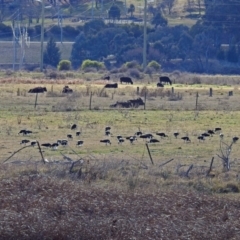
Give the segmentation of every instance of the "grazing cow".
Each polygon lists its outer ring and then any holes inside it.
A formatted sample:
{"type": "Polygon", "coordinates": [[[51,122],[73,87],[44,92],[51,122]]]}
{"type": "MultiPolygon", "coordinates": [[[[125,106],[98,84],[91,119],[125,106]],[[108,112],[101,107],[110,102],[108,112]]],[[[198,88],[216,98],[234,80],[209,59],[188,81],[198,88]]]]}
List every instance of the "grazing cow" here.
{"type": "Polygon", "coordinates": [[[129,108],[133,105],[128,101],[126,102],[117,102],[117,107],[128,108],[129,108]]]}
{"type": "Polygon", "coordinates": [[[219,127],[216,127],[215,130],[215,132],[223,130],[219,127]]]}
{"type": "Polygon", "coordinates": [[[84,142],[85,141],[78,140],[76,145],[78,146],[82,146],[84,142]]]}
{"type": "Polygon", "coordinates": [[[164,85],[160,82],[158,82],[157,85],[157,87],[164,87],[164,85]]]}
{"type": "Polygon", "coordinates": [[[77,131],[76,134],[76,136],[80,136],[81,132],[79,131],[77,131]]]}
{"type": "Polygon", "coordinates": [[[111,143],[109,139],[103,139],[105,140],[100,140],[100,142],[105,143],[107,146],[107,144],[111,145],[111,143]]]}
{"type": "Polygon", "coordinates": [[[118,88],[118,84],[117,83],[109,84],[111,83],[107,84],[106,83],[105,88],[118,88]]]}
{"type": "Polygon", "coordinates": [[[122,83],[133,84],[133,82],[131,78],[129,77],[121,77],[120,79],[121,85],[122,83]]]}
{"type": "Polygon", "coordinates": [[[104,76],[104,80],[108,80],[109,81],[110,80],[110,76],[106,76],[105,78],[104,76]]]}
{"type": "Polygon", "coordinates": [[[46,87],[36,87],[34,88],[29,90],[28,92],[31,93],[42,93],[47,92],[47,91],[46,87]]]}
{"type": "Polygon", "coordinates": [[[169,77],[165,76],[161,76],[163,77],[159,77],[159,79],[160,83],[164,83],[172,85],[172,82],[169,77]]]}
{"type": "Polygon", "coordinates": [[[70,87],[69,89],[69,86],[64,86],[63,91],[62,89],[62,93],[67,93],[65,94],[72,93],[73,93],[73,91],[70,87]]]}
{"type": "Polygon", "coordinates": [[[136,98],[138,99],[134,99],[127,101],[131,103],[131,106],[136,108],[141,105],[144,105],[145,104],[143,100],[140,98],[136,98]]]}

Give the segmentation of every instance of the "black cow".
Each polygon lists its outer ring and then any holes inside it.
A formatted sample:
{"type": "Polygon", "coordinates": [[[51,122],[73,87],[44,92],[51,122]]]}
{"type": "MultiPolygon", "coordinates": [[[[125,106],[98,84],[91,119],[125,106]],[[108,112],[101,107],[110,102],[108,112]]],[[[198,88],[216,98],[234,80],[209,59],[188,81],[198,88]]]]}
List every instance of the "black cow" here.
{"type": "Polygon", "coordinates": [[[67,86],[64,86],[63,91],[62,89],[62,93],[73,93],[73,90],[67,86]]]}
{"type": "Polygon", "coordinates": [[[114,84],[107,84],[106,83],[105,88],[118,88],[118,84],[116,83],[112,83],[114,84]]]}
{"type": "Polygon", "coordinates": [[[141,105],[144,105],[144,103],[142,99],[140,98],[131,100],[127,101],[130,102],[132,107],[136,107],[136,108],[141,105]]]}
{"type": "Polygon", "coordinates": [[[47,92],[47,91],[46,87],[36,87],[34,88],[29,90],[28,92],[31,93],[42,93],[47,92]]]}
{"type": "Polygon", "coordinates": [[[120,79],[121,85],[122,83],[133,84],[133,82],[131,78],[129,77],[121,77],[120,79]]]}
{"type": "Polygon", "coordinates": [[[164,83],[172,85],[172,82],[169,77],[165,76],[161,76],[163,77],[159,77],[159,79],[160,83],[164,83]]]}
{"type": "Polygon", "coordinates": [[[164,85],[160,82],[158,82],[157,85],[157,87],[164,87],[164,85]]]}
{"type": "Polygon", "coordinates": [[[106,76],[105,78],[104,76],[104,80],[108,80],[109,81],[110,80],[110,76],[106,76]]]}

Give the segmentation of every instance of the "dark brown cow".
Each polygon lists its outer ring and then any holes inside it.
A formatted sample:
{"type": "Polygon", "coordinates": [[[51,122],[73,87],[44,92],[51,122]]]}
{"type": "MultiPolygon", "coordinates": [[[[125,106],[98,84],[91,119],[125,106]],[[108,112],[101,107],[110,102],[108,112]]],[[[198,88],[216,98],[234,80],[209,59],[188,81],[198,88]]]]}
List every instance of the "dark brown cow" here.
{"type": "Polygon", "coordinates": [[[133,84],[133,82],[131,78],[129,77],[121,77],[120,79],[121,85],[122,83],[133,84]]]}
{"type": "Polygon", "coordinates": [[[158,82],[157,85],[157,87],[164,87],[164,85],[160,82],[158,82]]]}
{"type": "Polygon", "coordinates": [[[106,83],[105,88],[118,88],[118,84],[116,83],[112,83],[114,84],[107,84],[106,83]]]}
{"type": "Polygon", "coordinates": [[[31,93],[40,93],[47,92],[47,91],[46,87],[36,87],[34,88],[29,90],[28,92],[31,93]]]}
{"type": "Polygon", "coordinates": [[[172,82],[168,76],[161,76],[163,77],[159,77],[159,79],[160,83],[164,83],[172,85],[172,82]]]}
{"type": "Polygon", "coordinates": [[[62,89],[62,93],[73,93],[73,91],[70,87],[69,89],[69,86],[64,86],[63,91],[62,89]]]}

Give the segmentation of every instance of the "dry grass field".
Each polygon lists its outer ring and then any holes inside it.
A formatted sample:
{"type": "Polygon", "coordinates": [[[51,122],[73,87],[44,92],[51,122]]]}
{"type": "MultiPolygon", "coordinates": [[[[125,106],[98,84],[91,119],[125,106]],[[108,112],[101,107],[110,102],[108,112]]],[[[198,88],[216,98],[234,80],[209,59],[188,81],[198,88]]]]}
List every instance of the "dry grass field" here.
{"type": "MultiPolygon", "coordinates": [[[[238,76],[203,76],[175,73],[170,77],[175,83],[162,89],[156,88],[157,76],[146,76],[141,80],[135,80],[133,85],[119,85],[119,89],[103,89],[105,83],[99,74],[75,73],[66,79],[58,80],[45,79],[41,73],[20,73],[12,74],[0,72],[0,175],[1,195],[0,214],[1,218],[0,233],[3,239],[173,239],[238,239],[239,233],[239,167],[240,142],[234,143],[231,150],[231,170],[224,173],[221,158],[220,142],[231,143],[234,136],[239,137],[240,101],[239,81],[238,76]],[[40,143],[53,143],[60,139],[67,139],[67,134],[72,134],[73,138],[66,147],[60,146],[55,150],[41,147],[43,156],[48,162],[44,163],[37,147],[27,147],[17,152],[21,148],[26,146],[20,144],[21,140],[36,140],[40,143]],[[146,110],[143,106],[128,109],[108,107],[113,103],[145,96],[146,91],[146,110]],[[148,144],[149,153],[144,139],[139,138],[132,144],[124,138],[140,131],[153,134],[160,142],[148,144]],[[201,143],[197,138],[201,133],[220,126],[225,137],[221,140],[218,131],[201,143]],[[46,86],[48,93],[38,94],[38,105],[34,109],[35,95],[27,91],[35,86],[46,86]],[[61,91],[66,84],[73,89],[73,94],[62,94],[61,91]],[[18,134],[21,129],[32,130],[32,134],[25,136],[18,134]],[[125,140],[124,144],[118,144],[116,135],[122,135],[125,140]],[[155,132],[165,132],[168,136],[162,140],[155,132]],[[105,136],[105,126],[110,126],[112,135],[105,136]],[[107,146],[99,141],[108,138],[112,144],[107,146]],[[214,159],[212,171],[207,175],[212,156],[214,159]],[[188,136],[192,141],[186,144],[180,137],[188,136]],[[76,147],[77,140],[84,140],[82,147],[76,147]],[[209,98],[209,88],[213,88],[213,96],[209,98]],[[178,139],[172,135],[176,131],[180,133],[178,139]],[[71,130],[72,124],[77,124],[77,130],[71,130]],[[90,95],[92,94],[91,110],[89,110],[90,95]],[[81,133],[79,137],[74,134],[78,129],[81,133]],[[196,93],[198,93],[198,101],[196,110],[196,93]],[[233,91],[233,96],[228,96],[229,91],[233,91]]],[[[116,75],[112,81],[117,81],[116,75]]]]}

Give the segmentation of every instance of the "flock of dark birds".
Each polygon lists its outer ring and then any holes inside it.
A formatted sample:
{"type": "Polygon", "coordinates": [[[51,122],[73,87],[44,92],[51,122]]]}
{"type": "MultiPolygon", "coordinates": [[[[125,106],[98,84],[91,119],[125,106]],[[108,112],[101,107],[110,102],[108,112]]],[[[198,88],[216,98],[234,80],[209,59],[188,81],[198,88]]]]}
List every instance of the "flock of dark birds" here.
{"type": "MultiPolygon", "coordinates": [[[[139,138],[145,140],[148,144],[155,143],[159,143],[161,139],[167,138],[169,137],[166,133],[162,132],[156,132],[154,137],[154,135],[150,133],[144,133],[141,131],[137,131],[137,132],[130,136],[124,137],[120,135],[116,135],[116,139],[119,145],[123,144],[125,141],[129,141],[132,145],[139,138]],[[155,137],[157,136],[161,138],[159,139],[155,137]]],[[[69,142],[69,140],[73,140],[73,134],[67,134],[67,139],[60,139],[53,143],[42,143],[41,146],[44,147],[54,150],[58,149],[59,146],[67,146],[69,142]]],[[[222,129],[218,127],[213,130],[208,130],[196,137],[200,141],[198,142],[203,142],[207,139],[205,138],[210,138],[214,136],[212,135],[218,134],[221,140],[222,139],[224,138],[224,134],[220,133],[222,129]]],[[[106,145],[111,145],[111,141],[109,137],[113,137],[113,134],[111,132],[111,127],[107,126],[106,128],[105,126],[105,136],[108,137],[108,138],[102,139],[101,138],[100,143],[104,143],[106,145]]],[[[20,143],[26,145],[26,144],[30,144],[30,146],[35,146],[39,143],[35,140],[31,141],[27,139],[23,139],[20,143]]],[[[75,136],[78,137],[81,135],[81,131],[77,131],[77,124],[73,124],[70,129],[75,132],[75,136]]],[[[21,135],[26,136],[32,134],[32,131],[23,129],[25,130],[19,130],[21,131],[17,134],[23,134],[21,135]]],[[[180,138],[182,139],[184,143],[190,143],[191,141],[190,137],[188,136],[184,136],[180,138]]],[[[76,145],[77,147],[83,146],[84,142],[83,140],[77,140],[76,145]]],[[[174,138],[178,139],[180,134],[179,132],[174,132],[173,135],[174,138]]],[[[237,137],[233,137],[232,140],[233,143],[235,143],[240,139],[237,137]]]]}

